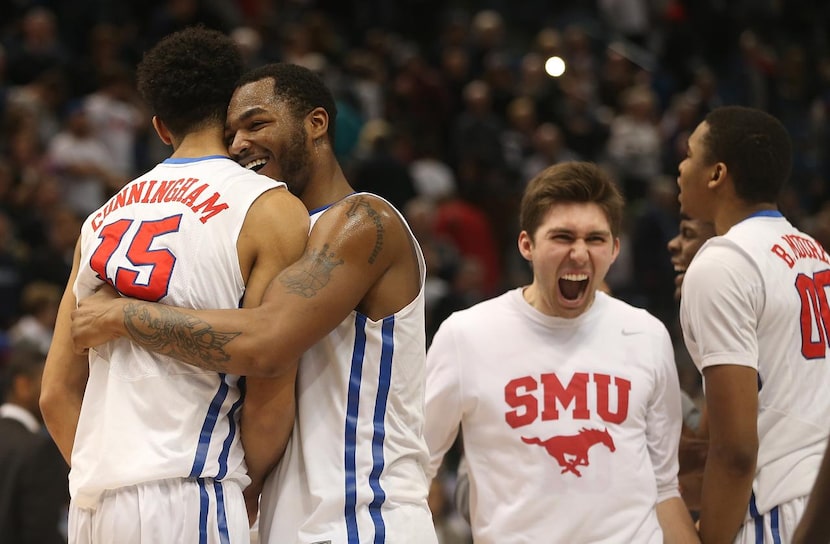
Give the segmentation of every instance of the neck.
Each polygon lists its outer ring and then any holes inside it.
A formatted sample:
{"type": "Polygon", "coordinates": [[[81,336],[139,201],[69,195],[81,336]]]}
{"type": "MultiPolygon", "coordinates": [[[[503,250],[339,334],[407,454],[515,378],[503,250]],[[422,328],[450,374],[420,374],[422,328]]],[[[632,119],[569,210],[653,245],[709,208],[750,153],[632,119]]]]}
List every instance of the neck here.
{"type": "Polygon", "coordinates": [[[314,210],[334,203],[354,192],[336,159],[332,155],[330,159],[318,162],[312,172],[308,185],[299,197],[308,210],[314,210]]]}
{"type": "Polygon", "coordinates": [[[174,151],[171,157],[176,158],[195,158],[213,155],[229,156],[224,140],[224,130],[217,127],[212,127],[188,133],[181,141],[173,143],[174,151]]]}
{"type": "Polygon", "coordinates": [[[714,220],[716,235],[724,235],[732,226],[746,219],[755,213],[767,211],[777,211],[777,206],[773,203],[766,203],[750,204],[742,203],[738,205],[728,206],[717,212],[714,220]]]}

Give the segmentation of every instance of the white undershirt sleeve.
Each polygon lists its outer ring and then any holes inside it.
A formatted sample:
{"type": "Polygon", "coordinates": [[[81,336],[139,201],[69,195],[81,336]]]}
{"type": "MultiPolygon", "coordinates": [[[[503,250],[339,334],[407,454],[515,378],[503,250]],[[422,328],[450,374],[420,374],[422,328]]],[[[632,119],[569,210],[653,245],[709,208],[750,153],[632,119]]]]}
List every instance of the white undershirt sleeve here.
{"type": "Polygon", "coordinates": [[[426,356],[425,409],[425,436],[430,456],[430,460],[427,477],[431,479],[435,476],[441,464],[444,455],[452,445],[458,433],[462,415],[460,387],[460,368],[461,360],[458,355],[454,329],[451,318],[442,324],[435,336],[426,356]]]}
{"type": "Polygon", "coordinates": [[[659,344],[653,348],[659,353],[659,366],[656,373],[654,391],[648,409],[646,419],[646,435],[649,455],[654,469],[659,503],[670,498],[680,496],[678,485],[678,451],[682,422],[682,413],[679,384],[671,341],[666,331],[659,344]]]}

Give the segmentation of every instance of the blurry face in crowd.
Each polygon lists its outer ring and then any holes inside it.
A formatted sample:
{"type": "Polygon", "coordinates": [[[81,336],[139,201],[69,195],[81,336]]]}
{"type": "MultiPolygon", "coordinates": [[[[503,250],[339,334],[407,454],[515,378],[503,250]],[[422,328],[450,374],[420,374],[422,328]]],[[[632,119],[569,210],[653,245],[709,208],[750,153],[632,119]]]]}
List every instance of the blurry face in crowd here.
{"type": "Polygon", "coordinates": [[[300,197],[306,189],[311,175],[311,154],[309,150],[310,142],[304,126],[304,119],[297,119],[285,103],[274,98],[274,79],[268,78],[243,85],[235,91],[228,108],[227,131],[230,154],[243,166],[273,179],[286,182],[292,193],[300,197]]]}
{"type": "Polygon", "coordinates": [[[679,300],[681,295],[681,287],[685,272],[694,257],[705,241],[715,235],[714,226],[710,223],[684,217],[680,222],[679,234],[669,241],[667,245],[668,250],[671,255],[671,261],[676,273],[675,282],[675,299],[679,300]]]}
{"type": "Polygon", "coordinates": [[[521,232],[518,241],[519,249],[523,257],[533,264],[533,283],[525,292],[525,298],[536,308],[546,315],[573,318],[585,312],[593,302],[596,290],[602,287],[607,272],[619,253],[619,239],[612,235],[609,222],[603,210],[595,203],[560,203],[552,205],[535,233],[521,232]]]}

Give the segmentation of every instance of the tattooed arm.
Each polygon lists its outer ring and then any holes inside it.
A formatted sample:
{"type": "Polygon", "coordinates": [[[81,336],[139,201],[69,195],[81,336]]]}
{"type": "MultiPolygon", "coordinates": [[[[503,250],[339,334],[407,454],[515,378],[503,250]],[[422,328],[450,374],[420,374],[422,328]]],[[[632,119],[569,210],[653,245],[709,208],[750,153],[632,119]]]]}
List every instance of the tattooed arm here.
{"type": "Polygon", "coordinates": [[[109,300],[102,294],[83,300],[73,315],[73,338],[77,349],[90,348],[114,337],[126,336],[148,349],[169,355],[197,367],[252,376],[277,376],[305,351],[332,330],[355,309],[374,319],[388,315],[403,307],[418,294],[419,279],[410,237],[397,215],[386,204],[371,196],[355,195],[336,204],[321,217],[312,229],[304,255],[272,280],[259,307],[234,310],[189,310],[124,298],[109,300]]]}

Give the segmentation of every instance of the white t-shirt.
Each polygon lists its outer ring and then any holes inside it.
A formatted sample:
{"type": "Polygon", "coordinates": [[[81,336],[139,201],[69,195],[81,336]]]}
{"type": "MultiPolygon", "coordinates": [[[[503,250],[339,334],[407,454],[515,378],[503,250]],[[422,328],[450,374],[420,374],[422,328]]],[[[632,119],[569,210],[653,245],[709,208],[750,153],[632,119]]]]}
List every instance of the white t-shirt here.
{"type": "Polygon", "coordinates": [[[593,305],[575,320],[544,315],[525,301],[519,288],[450,316],[441,326],[427,354],[426,435],[431,456],[430,473],[433,477],[461,426],[465,455],[469,466],[471,523],[476,544],[557,542],[660,543],[663,537],[655,512],[656,503],[679,495],[677,451],[681,426],[681,404],[671,342],[665,327],[653,316],[598,291],[593,305]]]}

